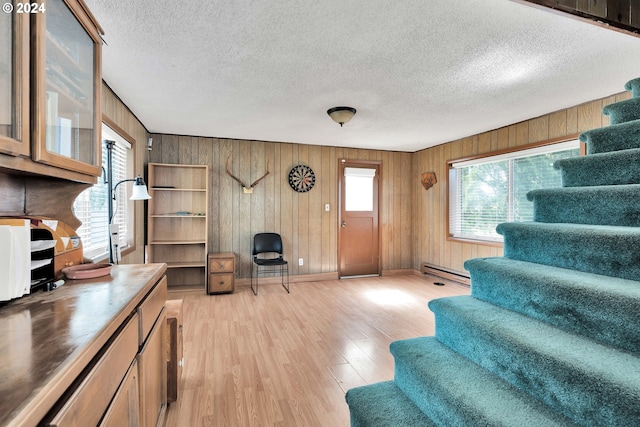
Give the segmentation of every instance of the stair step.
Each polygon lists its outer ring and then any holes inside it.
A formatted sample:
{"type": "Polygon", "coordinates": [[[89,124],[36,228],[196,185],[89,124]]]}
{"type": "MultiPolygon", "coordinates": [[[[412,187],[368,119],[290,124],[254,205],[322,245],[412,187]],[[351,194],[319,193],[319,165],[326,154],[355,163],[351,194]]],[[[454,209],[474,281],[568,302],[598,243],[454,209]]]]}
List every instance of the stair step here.
{"type": "Polygon", "coordinates": [[[409,400],[405,394],[397,387],[393,381],[386,381],[348,390],[345,397],[350,409],[350,427],[396,427],[400,426],[411,427],[437,427],[434,423],[409,400]]]}
{"type": "Polygon", "coordinates": [[[640,78],[636,78],[629,81],[625,84],[625,90],[630,91],[631,91],[633,97],[635,98],[640,97],[640,78]]]}
{"type": "Polygon", "coordinates": [[[610,225],[636,227],[640,227],[640,184],[632,185],[602,186],[558,188],[543,189],[530,191],[527,195],[528,200],[534,202],[534,221],[548,223],[568,223],[610,225]]]}
{"type": "Polygon", "coordinates": [[[640,120],[635,120],[624,123],[612,125],[587,131],[580,134],[579,139],[587,144],[587,154],[592,154],[616,151],[628,149],[640,148],[640,120]]]}
{"type": "Polygon", "coordinates": [[[445,346],[432,336],[392,342],[390,348],[395,358],[395,383],[430,419],[440,426],[574,426],[573,422],[544,405],[540,402],[445,346]]]}
{"type": "Polygon", "coordinates": [[[561,173],[563,187],[589,186],[610,185],[640,184],[640,149],[631,149],[558,160],[554,164],[554,168],[559,169],[561,173]]]}
{"type": "Polygon", "coordinates": [[[476,298],[523,314],[561,328],[640,355],[640,282],[615,278],[499,257],[494,258],[479,258],[468,260],[463,264],[470,273],[472,283],[471,295],[476,298]]]}
{"type": "Polygon", "coordinates": [[[618,124],[640,119],[640,98],[633,98],[626,100],[607,105],[602,109],[602,113],[609,116],[610,124],[618,124]]]}
{"type": "Polygon", "coordinates": [[[513,385],[545,403],[556,411],[564,414],[579,424],[593,426],[626,426],[637,425],[640,415],[640,356],[603,345],[582,336],[566,332],[542,322],[469,296],[443,298],[430,301],[429,306],[436,318],[436,338],[456,352],[464,356],[513,385]]]}
{"type": "Polygon", "coordinates": [[[506,258],[597,274],[633,280],[640,280],[640,228],[592,225],[525,222],[519,223],[502,223],[497,226],[496,231],[504,237],[503,251],[506,258]]]}

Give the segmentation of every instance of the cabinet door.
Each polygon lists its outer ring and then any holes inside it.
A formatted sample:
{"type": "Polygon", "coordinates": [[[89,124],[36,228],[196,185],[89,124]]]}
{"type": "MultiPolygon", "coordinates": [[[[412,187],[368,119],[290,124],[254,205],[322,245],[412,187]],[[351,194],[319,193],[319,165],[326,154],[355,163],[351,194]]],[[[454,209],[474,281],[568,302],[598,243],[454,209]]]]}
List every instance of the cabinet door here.
{"type": "Polygon", "coordinates": [[[141,425],[144,427],[155,427],[163,421],[166,404],[166,395],[167,380],[165,340],[166,332],[166,316],[164,308],[162,312],[157,320],[137,358],[139,368],[141,416],[141,425]]]}
{"type": "Polygon", "coordinates": [[[138,370],[137,363],[135,359],[125,377],[99,426],[102,427],[121,427],[123,426],[136,427],[140,425],[139,393],[138,370]]]}
{"type": "Polygon", "coordinates": [[[35,75],[33,91],[35,112],[33,127],[32,156],[35,161],[95,176],[101,175],[101,116],[100,109],[101,73],[101,41],[97,29],[93,26],[84,9],[76,0],[46,0],[46,13],[34,14],[34,42],[32,47],[35,75]]]}
{"type": "MultiPolygon", "coordinates": [[[[13,155],[29,155],[29,102],[28,98],[29,72],[29,14],[13,13],[0,13],[0,95],[0,148],[0,152],[13,155]]],[[[5,8],[11,6],[15,9],[15,2],[4,3],[5,8]]]]}

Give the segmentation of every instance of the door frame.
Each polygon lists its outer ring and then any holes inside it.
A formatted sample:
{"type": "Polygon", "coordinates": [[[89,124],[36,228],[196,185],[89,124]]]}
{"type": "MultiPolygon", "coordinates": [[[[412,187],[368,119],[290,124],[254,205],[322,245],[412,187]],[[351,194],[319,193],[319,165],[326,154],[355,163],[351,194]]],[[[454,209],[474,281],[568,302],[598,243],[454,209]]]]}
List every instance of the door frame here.
{"type": "MultiPolygon", "coordinates": [[[[355,167],[374,167],[378,170],[377,201],[377,219],[378,241],[377,268],[379,276],[382,275],[381,252],[381,245],[382,243],[380,222],[381,214],[382,177],[382,161],[376,160],[367,160],[340,158],[338,161],[338,201],[337,224],[337,270],[339,279],[343,278],[342,273],[341,250],[342,244],[341,240],[343,203],[342,190],[344,182],[344,167],[354,166],[355,167]]],[[[343,276],[347,278],[351,276],[343,276]]]]}

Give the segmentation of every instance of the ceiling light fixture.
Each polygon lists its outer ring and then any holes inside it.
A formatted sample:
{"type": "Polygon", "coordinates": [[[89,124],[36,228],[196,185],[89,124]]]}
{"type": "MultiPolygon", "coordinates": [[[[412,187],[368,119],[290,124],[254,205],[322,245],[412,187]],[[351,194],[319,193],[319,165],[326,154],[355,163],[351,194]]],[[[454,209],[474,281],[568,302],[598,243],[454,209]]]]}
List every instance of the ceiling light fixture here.
{"type": "Polygon", "coordinates": [[[354,108],[343,106],[334,107],[329,109],[327,113],[335,122],[340,124],[342,128],[343,124],[349,122],[356,113],[356,109],[354,108]]]}

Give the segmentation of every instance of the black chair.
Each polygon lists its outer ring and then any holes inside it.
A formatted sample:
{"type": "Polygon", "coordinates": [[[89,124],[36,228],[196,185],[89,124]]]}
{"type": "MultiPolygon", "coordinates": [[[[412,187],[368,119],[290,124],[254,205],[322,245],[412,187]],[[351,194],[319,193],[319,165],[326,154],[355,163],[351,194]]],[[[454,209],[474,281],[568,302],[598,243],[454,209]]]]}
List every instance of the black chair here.
{"type": "Polygon", "coordinates": [[[254,263],[256,267],[256,284],[254,290],[253,281],[253,267],[252,265],[251,274],[250,285],[254,295],[258,295],[258,280],[260,274],[266,275],[267,274],[279,273],[281,277],[281,283],[285,290],[289,293],[289,279],[288,262],[283,259],[283,246],[281,236],[276,233],[259,233],[254,236],[252,254],[254,263]],[[277,254],[277,256],[269,258],[264,254],[277,254]],[[286,271],[286,286],[284,280],[284,274],[286,271]]]}

